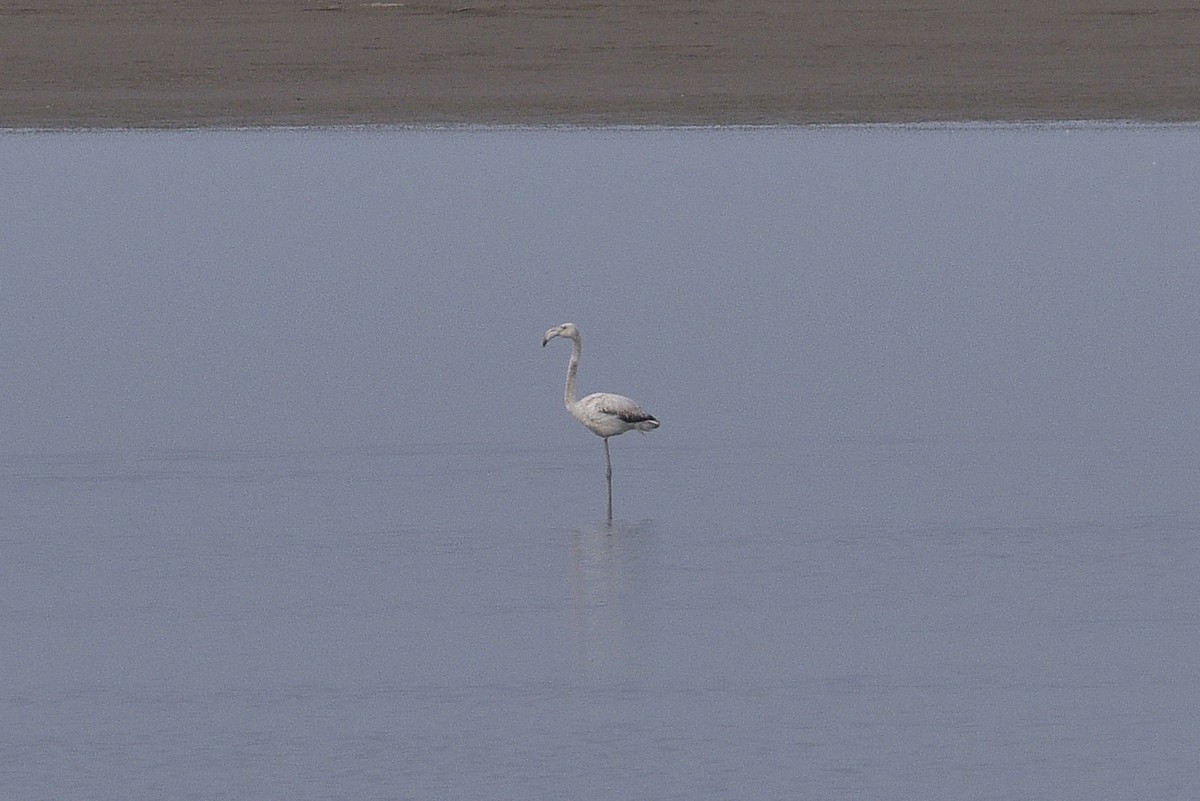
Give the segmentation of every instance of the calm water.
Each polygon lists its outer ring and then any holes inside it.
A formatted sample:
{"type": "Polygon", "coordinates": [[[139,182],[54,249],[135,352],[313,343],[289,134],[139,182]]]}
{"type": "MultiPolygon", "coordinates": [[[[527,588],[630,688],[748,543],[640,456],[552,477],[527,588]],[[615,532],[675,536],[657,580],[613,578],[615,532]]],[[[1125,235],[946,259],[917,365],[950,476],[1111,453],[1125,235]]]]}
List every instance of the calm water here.
{"type": "Polygon", "coordinates": [[[0,793],[17,799],[1195,798],[1200,737],[1200,325],[1200,130],[1194,127],[968,128],[717,131],[401,131],[0,135],[0,347],[7,377],[0,398],[0,793]],[[629,393],[663,421],[660,431],[613,439],[617,523],[604,526],[603,448],[560,405],[568,346],[539,347],[543,330],[570,319],[585,331],[582,389],[629,393]]]}

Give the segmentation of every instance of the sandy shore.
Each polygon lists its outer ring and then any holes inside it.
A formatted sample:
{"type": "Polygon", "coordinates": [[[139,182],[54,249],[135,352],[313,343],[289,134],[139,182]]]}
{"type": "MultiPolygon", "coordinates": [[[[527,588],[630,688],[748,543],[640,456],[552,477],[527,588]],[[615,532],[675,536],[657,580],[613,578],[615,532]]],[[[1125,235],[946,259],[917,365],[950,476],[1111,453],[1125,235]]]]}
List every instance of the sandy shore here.
{"type": "Polygon", "coordinates": [[[876,121],[1102,119],[1199,120],[1200,113],[1200,3],[1147,0],[926,0],[737,0],[416,0],[410,3],[343,0],[93,0],[87,3],[24,0],[0,5],[0,127],[168,127],[222,125],[391,124],[413,123],[734,124],[876,121]]]}

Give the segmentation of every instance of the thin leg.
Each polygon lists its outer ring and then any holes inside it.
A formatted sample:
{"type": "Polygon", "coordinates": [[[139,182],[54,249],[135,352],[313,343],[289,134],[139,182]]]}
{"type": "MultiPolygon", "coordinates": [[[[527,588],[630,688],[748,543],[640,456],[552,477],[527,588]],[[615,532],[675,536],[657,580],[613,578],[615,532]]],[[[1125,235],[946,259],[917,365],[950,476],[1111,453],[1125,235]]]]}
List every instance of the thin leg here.
{"type": "Polygon", "coordinates": [[[608,523],[611,524],[613,519],[612,488],[612,469],[608,438],[604,437],[604,444],[606,459],[606,475],[608,490],[608,506],[607,511],[608,519],[608,523]]]}

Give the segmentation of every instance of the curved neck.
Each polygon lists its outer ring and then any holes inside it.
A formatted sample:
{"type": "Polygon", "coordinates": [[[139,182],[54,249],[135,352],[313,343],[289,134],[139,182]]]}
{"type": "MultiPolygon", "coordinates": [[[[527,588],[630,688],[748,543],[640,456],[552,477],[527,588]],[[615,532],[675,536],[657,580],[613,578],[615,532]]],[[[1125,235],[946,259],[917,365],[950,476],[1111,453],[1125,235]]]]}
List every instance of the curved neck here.
{"type": "Polygon", "coordinates": [[[564,398],[565,406],[569,409],[575,404],[576,396],[576,381],[578,368],[582,349],[581,336],[577,334],[574,338],[572,336],[573,344],[572,352],[568,366],[564,398]]]}

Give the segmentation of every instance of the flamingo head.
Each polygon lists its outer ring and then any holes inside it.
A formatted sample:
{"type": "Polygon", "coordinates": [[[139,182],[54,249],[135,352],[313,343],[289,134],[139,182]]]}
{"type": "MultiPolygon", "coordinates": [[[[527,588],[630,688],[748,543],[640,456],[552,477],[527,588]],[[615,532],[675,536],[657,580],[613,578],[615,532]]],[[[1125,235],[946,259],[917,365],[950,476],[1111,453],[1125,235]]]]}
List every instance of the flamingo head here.
{"type": "Polygon", "coordinates": [[[543,347],[552,339],[558,337],[563,337],[574,340],[578,340],[579,336],[579,330],[574,324],[569,322],[554,327],[546,331],[543,340],[543,347]]]}

